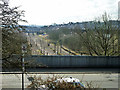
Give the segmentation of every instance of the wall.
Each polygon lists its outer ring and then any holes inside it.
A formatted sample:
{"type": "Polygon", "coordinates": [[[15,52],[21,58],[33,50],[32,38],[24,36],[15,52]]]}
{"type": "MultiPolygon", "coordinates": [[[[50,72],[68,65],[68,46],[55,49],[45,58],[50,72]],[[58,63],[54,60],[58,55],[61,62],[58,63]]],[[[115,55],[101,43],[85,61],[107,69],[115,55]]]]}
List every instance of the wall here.
{"type": "Polygon", "coordinates": [[[49,67],[119,67],[120,65],[120,56],[108,56],[110,57],[106,56],[43,56],[33,55],[31,56],[27,56],[26,55],[25,60],[34,60],[38,63],[42,63],[43,65],[47,65],[49,67]]]}

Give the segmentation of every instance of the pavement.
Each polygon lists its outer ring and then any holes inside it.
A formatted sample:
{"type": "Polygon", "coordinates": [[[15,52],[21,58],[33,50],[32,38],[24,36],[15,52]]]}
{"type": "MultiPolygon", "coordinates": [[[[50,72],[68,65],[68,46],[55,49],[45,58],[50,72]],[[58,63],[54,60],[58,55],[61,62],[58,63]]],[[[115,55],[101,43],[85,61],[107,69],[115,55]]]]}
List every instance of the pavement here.
{"type": "MultiPolygon", "coordinates": [[[[26,88],[29,84],[30,86],[30,83],[32,82],[28,81],[27,77],[30,76],[34,76],[43,78],[43,80],[47,80],[45,79],[49,76],[52,77],[54,75],[65,77],[70,77],[72,76],[74,78],[78,78],[76,79],[82,80],[82,81],[85,86],[87,81],[88,83],[92,82],[92,85],[97,88],[118,88],[118,87],[120,88],[118,85],[119,84],[118,82],[118,78],[120,78],[118,73],[102,74],[103,73],[95,74],[60,74],[62,73],[56,74],[46,74],[40,73],[42,74],[38,73],[40,74],[32,74],[24,75],[25,77],[24,82],[25,80],[25,84],[24,84],[26,88]]],[[[22,86],[22,82],[21,84],[22,80],[22,75],[20,74],[0,74],[0,77],[2,77],[2,88],[21,88],[22,86]]]]}

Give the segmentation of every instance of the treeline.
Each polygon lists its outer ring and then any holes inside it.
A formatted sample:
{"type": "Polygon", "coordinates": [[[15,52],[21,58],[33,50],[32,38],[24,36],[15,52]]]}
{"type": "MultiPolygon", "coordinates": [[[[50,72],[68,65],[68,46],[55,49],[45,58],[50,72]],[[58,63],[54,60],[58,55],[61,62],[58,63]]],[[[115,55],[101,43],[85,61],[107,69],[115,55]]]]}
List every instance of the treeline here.
{"type": "Polygon", "coordinates": [[[76,52],[81,54],[85,54],[93,56],[116,56],[120,55],[119,51],[120,45],[119,41],[120,31],[118,26],[119,22],[117,20],[117,23],[111,22],[107,14],[105,13],[106,14],[102,15],[101,20],[97,20],[92,22],[92,24],[88,23],[86,23],[85,22],[84,27],[80,28],[74,26],[73,28],[62,27],[55,29],[54,29],[47,31],[48,37],[52,42],[55,42],[59,44],[59,45],[63,45],[68,48],[76,52]]]}
{"type": "Polygon", "coordinates": [[[87,53],[87,52],[82,45],[82,41],[79,39],[81,39],[79,35],[75,32],[75,29],[61,28],[57,30],[50,31],[46,34],[48,34],[48,38],[53,42],[55,42],[59,44],[60,45],[62,45],[69,49],[70,49],[78,53],[84,54],[83,53],[83,52],[86,53],[87,53]]]}

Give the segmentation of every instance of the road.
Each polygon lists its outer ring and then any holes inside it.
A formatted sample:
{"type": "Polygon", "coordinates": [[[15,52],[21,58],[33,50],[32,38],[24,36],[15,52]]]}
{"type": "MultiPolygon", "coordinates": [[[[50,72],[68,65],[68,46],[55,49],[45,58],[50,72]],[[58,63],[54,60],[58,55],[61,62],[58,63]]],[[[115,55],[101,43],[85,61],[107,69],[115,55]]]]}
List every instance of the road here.
{"type": "Polygon", "coordinates": [[[46,55],[69,55],[69,52],[68,52],[64,50],[58,45],[52,44],[48,42],[48,40],[44,37],[46,36],[29,34],[28,36],[27,34],[27,38],[30,45],[31,43],[32,48],[31,46],[32,54],[33,55],[41,55],[39,54],[46,55]],[[49,45],[47,44],[49,43],[49,45]]]}
{"type": "MultiPolygon", "coordinates": [[[[97,88],[98,84],[99,86],[99,88],[113,88],[118,88],[118,87],[120,83],[119,81],[120,77],[119,69],[112,68],[107,69],[101,68],[98,69],[94,68],[80,68],[82,69],[78,68],[58,68],[54,69],[50,68],[51,69],[47,68],[42,68],[38,70],[37,69],[33,69],[35,70],[29,72],[28,75],[25,75],[25,87],[26,87],[32,82],[28,81],[27,77],[32,77],[30,76],[34,77],[36,75],[37,77],[42,76],[40,77],[44,79],[42,80],[47,80],[45,79],[49,76],[57,75],[61,77],[61,76],[64,77],[68,77],[72,76],[74,78],[78,78],[76,79],[83,80],[81,81],[85,84],[84,85],[88,84],[85,82],[92,82],[93,86],[97,88]],[[96,83],[97,85],[96,87],[96,83]]],[[[21,88],[22,77],[21,72],[3,72],[3,74],[0,74],[0,76],[2,80],[2,87],[5,88],[21,88]],[[14,74],[15,73],[17,74],[14,74]]]]}
{"type": "MultiPolygon", "coordinates": [[[[72,76],[74,78],[78,78],[80,81],[81,79],[84,85],[88,84],[86,82],[90,83],[91,81],[92,83],[92,85],[97,88],[118,88],[118,83],[119,85],[118,78],[120,78],[118,74],[119,73],[105,74],[100,73],[98,74],[54,74],[55,75],[64,77],[70,77],[72,76]]],[[[21,81],[22,83],[21,79],[22,81],[21,76],[21,74],[0,74],[0,75],[2,78],[2,88],[21,88],[21,81]]],[[[53,74],[28,74],[28,76],[26,74],[25,77],[25,87],[26,87],[32,82],[28,81],[27,77],[29,76],[34,76],[33,77],[36,75],[37,77],[41,77],[43,80],[47,80],[45,79],[49,77],[48,76],[52,77],[53,75],[53,74]]]]}

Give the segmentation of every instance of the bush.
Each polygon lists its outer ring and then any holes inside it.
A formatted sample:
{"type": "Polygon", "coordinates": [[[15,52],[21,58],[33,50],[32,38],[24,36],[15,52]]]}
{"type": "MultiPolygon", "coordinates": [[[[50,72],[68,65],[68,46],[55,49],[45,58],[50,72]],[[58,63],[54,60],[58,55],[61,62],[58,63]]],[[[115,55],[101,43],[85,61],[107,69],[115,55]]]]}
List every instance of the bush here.
{"type": "Polygon", "coordinates": [[[95,86],[94,88],[92,84],[94,82],[87,83],[89,82],[86,82],[86,86],[84,87],[82,84],[82,79],[80,82],[81,84],[74,83],[74,79],[73,82],[66,82],[64,77],[64,80],[63,77],[65,76],[60,77],[62,76],[57,75],[53,75],[52,77],[49,76],[45,79],[47,80],[43,80],[39,75],[39,77],[33,76],[35,77],[29,77],[28,80],[32,82],[31,83],[30,86],[29,84],[27,88],[29,88],[33,90],[36,89],[34,90],[39,90],[43,89],[48,90],[59,90],[63,89],[68,90],[75,90],[76,89],[81,90],[85,89],[84,90],[87,88],[88,89],[89,87],[89,90],[92,90],[90,89],[95,90],[95,86]]]}

